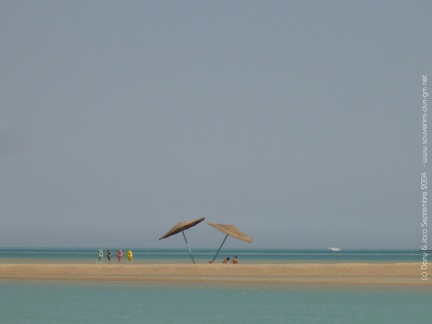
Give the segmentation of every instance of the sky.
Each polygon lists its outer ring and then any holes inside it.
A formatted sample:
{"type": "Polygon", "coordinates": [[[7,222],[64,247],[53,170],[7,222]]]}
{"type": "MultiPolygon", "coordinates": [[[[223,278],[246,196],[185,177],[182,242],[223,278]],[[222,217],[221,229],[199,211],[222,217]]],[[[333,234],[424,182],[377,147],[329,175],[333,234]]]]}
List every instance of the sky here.
{"type": "Polygon", "coordinates": [[[204,222],[186,232],[191,247],[218,247],[225,235],[208,226],[205,221],[234,225],[254,239],[252,245],[232,238],[225,243],[226,248],[327,248],[333,246],[350,249],[420,249],[422,227],[420,174],[428,169],[422,162],[422,74],[432,76],[432,54],[431,1],[53,1],[1,0],[0,5],[0,247],[125,247],[154,248],[185,247],[182,235],[157,240],[178,222],[206,217],[204,222]]]}

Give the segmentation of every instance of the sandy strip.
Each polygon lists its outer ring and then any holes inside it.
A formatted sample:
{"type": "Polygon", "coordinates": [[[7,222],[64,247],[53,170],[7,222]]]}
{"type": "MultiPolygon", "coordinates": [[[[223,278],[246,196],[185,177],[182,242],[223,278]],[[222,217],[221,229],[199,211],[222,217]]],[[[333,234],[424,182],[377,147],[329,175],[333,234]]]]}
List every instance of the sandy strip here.
{"type": "Polygon", "coordinates": [[[398,286],[432,286],[432,278],[428,280],[421,280],[421,271],[419,263],[398,263],[378,264],[356,263],[340,263],[336,264],[241,264],[237,265],[227,264],[122,264],[0,264],[0,280],[10,279],[17,280],[80,280],[103,281],[180,282],[233,283],[291,284],[312,285],[375,285],[398,286]]]}

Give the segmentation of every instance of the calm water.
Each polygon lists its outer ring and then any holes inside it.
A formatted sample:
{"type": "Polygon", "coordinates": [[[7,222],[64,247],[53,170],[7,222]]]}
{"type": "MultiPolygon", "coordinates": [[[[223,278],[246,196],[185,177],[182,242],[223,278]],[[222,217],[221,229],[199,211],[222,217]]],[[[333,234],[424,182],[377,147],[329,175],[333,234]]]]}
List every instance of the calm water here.
{"type": "MultiPolygon", "coordinates": [[[[293,250],[271,249],[249,249],[245,250],[241,249],[223,249],[218,256],[217,261],[221,260],[228,256],[232,258],[236,254],[242,263],[264,263],[311,262],[421,262],[422,258],[422,252],[413,250],[344,250],[340,252],[334,252],[327,250],[293,250]]],[[[0,248],[0,262],[10,262],[12,258],[17,262],[55,262],[92,262],[96,261],[99,249],[36,249],[14,248],[0,248]]],[[[171,262],[177,262],[192,263],[191,258],[186,248],[180,249],[137,249],[132,248],[134,256],[134,262],[140,263],[171,262]]],[[[192,251],[194,258],[197,263],[206,263],[214,257],[216,249],[194,249],[192,251]]],[[[114,256],[118,248],[109,248],[112,252],[114,256]]],[[[104,248],[104,262],[107,262],[105,255],[107,250],[104,248]]],[[[124,253],[128,248],[122,248],[124,253]]]]}
{"type": "Polygon", "coordinates": [[[432,316],[431,291],[419,288],[342,288],[285,286],[285,287],[233,285],[229,286],[147,284],[97,283],[31,282],[0,281],[0,311],[2,323],[220,323],[224,322],[245,323],[429,323],[432,316]]]}
{"type": "MultiPolygon", "coordinates": [[[[287,285],[280,286],[256,285],[229,285],[144,283],[25,281],[0,280],[0,323],[7,323],[219,323],[227,321],[241,323],[429,323],[432,316],[432,291],[425,287],[412,288],[406,287],[385,288],[381,287],[318,287],[287,285]]],[[[371,250],[333,252],[326,250],[243,250],[223,249],[217,260],[230,256],[238,255],[242,263],[333,262],[421,262],[421,251],[407,251],[371,250]]],[[[95,263],[99,249],[20,249],[2,248],[0,252],[0,262],[95,263]]],[[[191,264],[191,259],[186,249],[132,249],[134,253],[134,263],[178,262],[191,264]]],[[[215,249],[194,249],[193,253],[197,263],[206,263],[214,257],[215,249]]]]}

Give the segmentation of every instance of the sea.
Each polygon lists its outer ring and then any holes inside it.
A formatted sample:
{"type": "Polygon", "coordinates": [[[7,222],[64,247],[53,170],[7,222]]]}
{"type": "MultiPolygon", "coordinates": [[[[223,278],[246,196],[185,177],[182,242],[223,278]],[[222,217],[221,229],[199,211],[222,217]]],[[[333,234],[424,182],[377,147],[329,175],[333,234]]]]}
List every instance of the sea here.
{"type": "MultiPolygon", "coordinates": [[[[306,286],[298,285],[177,283],[53,281],[0,280],[0,323],[220,323],[224,322],[247,323],[432,323],[432,292],[429,286],[406,287],[348,286],[306,286]]],[[[389,262],[422,262],[422,252],[411,250],[344,250],[337,252],[326,250],[279,250],[275,249],[249,250],[223,249],[217,257],[216,263],[227,257],[238,256],[241,263],[292,263],[389,262]]],[[[0,263],[91,263],[98,262],[98,248],[66,249],[0,248],[0,263]]],[[[133,251],[134,258],[132,262],[143,263],[193,263],[192,258],[186,249],[141,249],[124,248],[133,251]]],[[[196,263],[206,263],[214,257],[215,251],[211,249],[193,249],[192,254],[196,263]]],[[[104,255],[102,263],[119,262],[115,260],[108,261],[105,256],[107,249],[103,249],[104,255]]],[[[118,248],[110,248],[114,255],[118,248]]]]}
{"type": "MultiPolygon", "coordinates": [[[[422,262],[423,251],[417,250],[343,250],[339,252],[334,252],[328,249],[228,249],[221,249],[215,261],[221,261],[227,257],[238,256],[241,263],[311,263],[370,262],[422,262]]],[[[91,263],[97,261],[100,248],[0,248],[0,263],[23,262],[52,263],[91,263]]],[[[164,249],[156,248],[149,249],[137,248],[106,247],[102,248],[103,254],[103,262],[107,262],[107,250],[111,250],[114,260],[118,249],[122,249],[124,256],[129,249],[133,252],[133,262],[138,263],[207,263],[215,257],[217,251],[213,249],[193,249],[190,254],[187,248],[164,249]]]]}

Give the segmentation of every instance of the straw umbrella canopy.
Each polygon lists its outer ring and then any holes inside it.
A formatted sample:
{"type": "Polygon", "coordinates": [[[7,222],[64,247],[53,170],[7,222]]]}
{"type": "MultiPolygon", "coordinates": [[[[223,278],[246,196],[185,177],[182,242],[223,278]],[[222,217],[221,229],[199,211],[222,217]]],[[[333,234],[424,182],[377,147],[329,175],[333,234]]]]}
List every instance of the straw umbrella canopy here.
{"type": "Polygon", "coordinates": [[[211,226],[220,231],[226,235],[223,241],[215,255],[212,261],[213,262],[216,258],[224,243],[228,236],[250,243],[254,242],[253,241],[252,238],[247,235],[243,232],[233,225],[223,224],[208,222],[206,223],[211,226]]]}
{"type": "Polygon", "coordinates": [[[206,218],[198,218],[200,219],[186,221],[178,223],[172,228],[164,235],[160,238],[158,239],[160,240],[182,232],[185,241],[190,254],[192,259],[193,263],[195,263],[193,256],[184,233],[184,230],[188,229],[198,224],[204,220],[206,218]]]}

